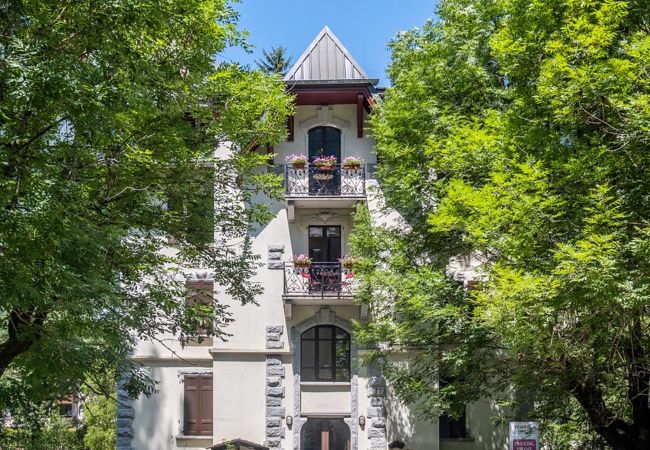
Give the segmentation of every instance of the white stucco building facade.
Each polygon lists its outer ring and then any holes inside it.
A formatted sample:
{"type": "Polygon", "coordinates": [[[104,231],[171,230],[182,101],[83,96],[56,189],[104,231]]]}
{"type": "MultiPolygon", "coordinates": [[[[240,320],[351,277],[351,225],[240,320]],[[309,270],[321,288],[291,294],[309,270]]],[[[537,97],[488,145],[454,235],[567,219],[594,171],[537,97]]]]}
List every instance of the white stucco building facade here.
{"type": "MultiPolygon", "coordinates": [[[[254,278],[265,288],[256,305],[244,305],[223,298],[235,320],[225,330],[232,336],[225,342],[209,340],[183,348],[174,336],[161,337],[165,344],[142,343],[131,357],[148,368],[158,384],[158,394],[124,402],[118,408],[118,449],[141,450],[227,448],[222,443],[231,442],[230,448],[304,450],[384,450],[389,448],[432,449],[506,449],[506,428],[491,425],[496,406],[488,403],[469,405],[463,423],[448,426],[464,427],[464,431],[440,429],[440,424],[417,421],[406,406],[395,399],[380,372],[359,362],[362,352],[353,339],[351,322],[367,320],[367,310],[354,302],[354,271],[345,263],[356,204],[364,201],[374,214],[379,200],[378,182],[373,178],[376,156],[367,118],[378,90],[376,80],[370,78],[331,31],[326,26],[306,50],[285,78],[288,91],[296,96],[296,114],[288,120],[289,139],[274,148],[276,168],[286,178],[286,202],[256,199],[270,204],[275,218],[254,234],[253,248],[264,264],[254,278]],[[290,155],[303,155],[307,164],[286,162],[290,155]],[[297,255],[306,255],[312,263],[294,262],[297,255]]],[[[188,272],[188,281],[211,289],[211,273],[198,268],[188,272]]]]}

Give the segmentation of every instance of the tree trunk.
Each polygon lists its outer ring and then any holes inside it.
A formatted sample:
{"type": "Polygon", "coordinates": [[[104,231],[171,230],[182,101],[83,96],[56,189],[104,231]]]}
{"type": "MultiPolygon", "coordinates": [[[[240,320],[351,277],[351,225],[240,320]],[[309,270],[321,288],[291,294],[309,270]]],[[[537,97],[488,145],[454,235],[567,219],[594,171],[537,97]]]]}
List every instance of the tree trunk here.
{"type": "Polygon", "coordinates": [[[21,309],[13,309],[10,313],[7,323],[7,332],[8,338],[0,344],[0,377],[3,375],[13,361],[19,356],[31,348],[41,334],[43,325],[47,317],[46,313],[23,312],[21,309]]]}

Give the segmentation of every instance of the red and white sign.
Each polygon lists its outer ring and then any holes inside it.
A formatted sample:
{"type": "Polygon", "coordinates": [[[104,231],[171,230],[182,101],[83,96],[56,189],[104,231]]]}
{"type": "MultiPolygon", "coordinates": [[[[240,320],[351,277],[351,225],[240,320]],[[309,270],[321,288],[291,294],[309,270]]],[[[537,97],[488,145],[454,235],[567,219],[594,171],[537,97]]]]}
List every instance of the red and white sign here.
{"type": "Polygon", "coordinates": [[[510,422],[510,450],[539,450],[539,427],[537,422],[510,422]]]}

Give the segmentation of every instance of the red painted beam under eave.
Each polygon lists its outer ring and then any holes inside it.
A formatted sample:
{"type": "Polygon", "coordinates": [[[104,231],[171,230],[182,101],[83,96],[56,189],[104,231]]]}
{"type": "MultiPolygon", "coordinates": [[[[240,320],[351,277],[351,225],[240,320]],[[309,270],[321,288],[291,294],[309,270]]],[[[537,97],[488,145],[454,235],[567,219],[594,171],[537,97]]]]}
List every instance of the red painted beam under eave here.
{"type": "Polygon", "coordinates": [[[365,96],[362,94],[358,94],[357,97],[357,138],[363,138],[364,126],[364,110],[365,96]]]}

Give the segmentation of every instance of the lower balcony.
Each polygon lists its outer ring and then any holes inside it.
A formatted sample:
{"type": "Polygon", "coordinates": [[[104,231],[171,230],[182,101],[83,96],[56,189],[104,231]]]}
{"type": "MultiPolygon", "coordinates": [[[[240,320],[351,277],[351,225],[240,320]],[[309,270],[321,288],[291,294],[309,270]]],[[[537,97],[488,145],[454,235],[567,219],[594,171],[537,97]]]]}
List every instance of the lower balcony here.
{"type": "MultiPolygon", "coordinates": [[[[310,267],[297,266],[292,262],[285,262],[284,267],[284,311],[287,318],[291,318],[293,305],[356,305],[354,298],[354,292],[356,288],[355,278],[351,268],[342,266],[341,263],[327,262],[313,262],[310,267]]],[[[368,310],[366,305],[361,305],[360,314],[360,319],[365,320],[368,310]]]]}
{"type": "MultiPolygon", "coordinates": [[[[298,266],[291,262],[284,262],[284,290],[283,294],[285,309],[285,317],[292,318],[292,305],[357,305],[353,297],[357,287],[357,282],[352,269],[337,262],[312,262],[310,266],[298,266]]],[[[360,319],[364,321],[367,317],[367,305],[360,305],[360,319]]]]}
{"type": "Polygon", "coordinates": [[[285,297],[330,298],[352,297],[355,289],[354,276],[351,268],[347,268],[336,262],[314,262],[309,267],[297,266],[293,263],[284,263],[284,293],[285,297]]]}

